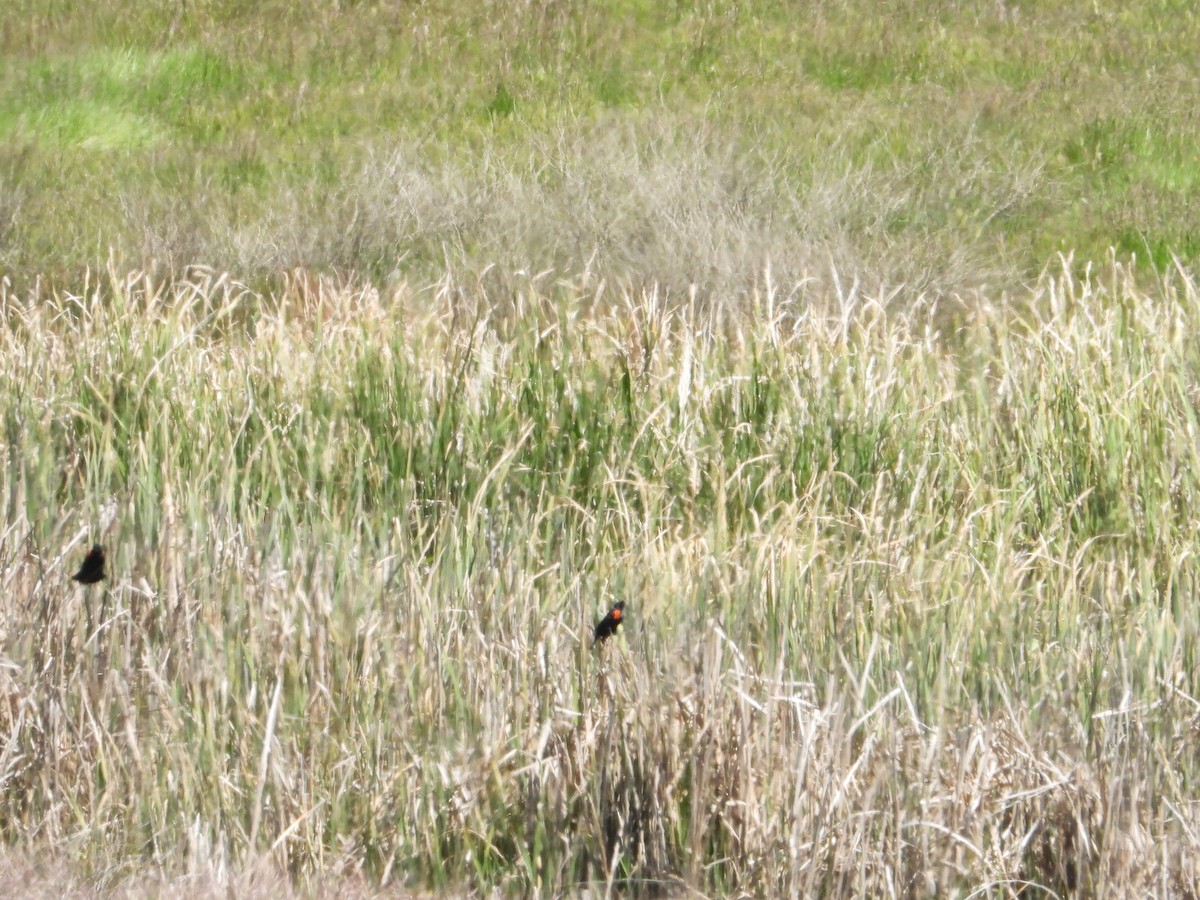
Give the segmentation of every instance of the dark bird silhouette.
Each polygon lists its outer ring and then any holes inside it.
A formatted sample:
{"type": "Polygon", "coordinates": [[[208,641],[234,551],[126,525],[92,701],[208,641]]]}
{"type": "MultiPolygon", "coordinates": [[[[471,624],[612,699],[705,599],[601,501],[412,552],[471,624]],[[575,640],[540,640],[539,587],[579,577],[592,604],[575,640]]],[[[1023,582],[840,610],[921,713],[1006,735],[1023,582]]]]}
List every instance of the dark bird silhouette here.
{"type": "Polygon", "coordinates": [[[603,642],[615,634],[623,621],[624,601],[618,601],[602,619],[595,626],[593,646],[597,643],[603,642]]]}
{"type": "Polygon", "coordinates": [[[73,580],[85,584],[94,584],[105,578],[105,553],[103,547],[99,544],[95,544],[85,557],[78,572],[72,576],[73,580]]]}

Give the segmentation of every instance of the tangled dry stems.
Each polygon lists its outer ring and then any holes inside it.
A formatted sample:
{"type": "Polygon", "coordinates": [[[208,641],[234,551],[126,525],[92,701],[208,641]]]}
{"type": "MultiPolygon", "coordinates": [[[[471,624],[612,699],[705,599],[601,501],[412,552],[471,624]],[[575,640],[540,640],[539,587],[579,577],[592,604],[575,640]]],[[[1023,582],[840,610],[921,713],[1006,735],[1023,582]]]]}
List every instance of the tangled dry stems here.
{"type": "Polygon", "coordinates": [[[793,895],[1186,895],[1196,892],[1194,585],[1194,386],[1200,360],[1188,339],[1200,319],[1197,289],[1179,272],[1143,290],[1132,272],[1113,264],[1101,277],[1048,274],[1019,306],[975,301],[948,315],[898,291],[871,296],[838,281],[820,298],[762,283],[752,302],[735,309],[652,291],[616,295],[592,275],[528,281],[501,301],[451,274],[432,290],[380,294],[295,272],[278,296],[260,296],[213,272],[166,284],[109,273],[77,295],[1,298],[0,377],[9,444],[0,571],[5,596],[0,821],[13,848],[57,860],[87,888],[156,892],[197,877],[216,891],[256,892],[242,874],[256,866],[310,887],[330,878],[371,890],[793,895]],[[83,547],[103,536],[114,571],[104,590],[74,589],[65,576],[83,547]],[[587,630],[613,593],[630,603],[625,637],[592,654],[587,630]],[[149,865],[167,887],[130,879],[149,865]]]}

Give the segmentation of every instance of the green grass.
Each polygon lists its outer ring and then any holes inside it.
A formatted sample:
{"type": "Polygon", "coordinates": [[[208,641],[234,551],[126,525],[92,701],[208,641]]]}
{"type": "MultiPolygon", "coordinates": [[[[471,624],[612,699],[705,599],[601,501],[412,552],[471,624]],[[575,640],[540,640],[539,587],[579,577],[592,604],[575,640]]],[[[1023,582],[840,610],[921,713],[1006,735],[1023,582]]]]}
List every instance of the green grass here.
{"type": "Polygon", "coordinates": [[[1158,279],[1114,264],[1082,280],[1066,265],[1019,298],[974,304],[952,333],[936,331],[944,315],[848,292],[803,297],[765,288],[737,311],[674,303],[578,280],[526,285],[504,309],[479,284],[382,294],[296,278],[269,297],[197,270],[187,283],[100,274],[70,293],[4,296],[0,341],[0,410],[10,448],[0,492],[7,513],[0,563],[5,592],[0,731],[8,735],[0,832],[13,848],[58,858],[81,883],[110,887],[258,869],[313,887],[349,871],[385,889],[556,894],[609,884],[636,895],[670,884],[712,894],[876,895],[899,883],[944,896],[1029,880],[1058,892],[1132,895],[1193,885],[1196,714],[1196,405],[1200,292],[1181,273],[1158,279]],[[92,539],[110,548],[111,581],[88,592],[66,578],[92,539]],[[624,636],[593,652],[588,631],[614,595],[629,602],[624,636]]]}
{"type": "Polygon", "coordinates": [[[151,267],[165,275],[200,262],[266,287],[288,268],[333,269],[384,285],[403,275],[422,282],[439,276],[448,260],[465,271],[577,271],[589,260],[604,277],[745,295],[768,257],[786,282],[829,264],[869,281],[949,295],[986,284],[1015,289],[1061,252],[1102,260],[1110,247],[1166,268],[1174,255],[1193,263],[1199,230],[1194,207],[1197,131],[1189,100],[1200,28],[1193,10],[1145,2],[1107,11],[1091,2],[1051,6],[830,3],[807,11],[765,0],[750,3],[479,6],[446,0],[403,9],[374,1],[336,5],[306,3],[55,6],[40,2],[8,4],[0,16],[0,185],[7,195],[0,267],[23,283],[54,277],[66,285],[115,249],[124,267],[151,267]],[[645,176],[612,186],[574,173],[613,168],[645,176]],[[645,221],[629,222],[611,203],[626,190],[645,221]],[[677,253],[709,259],[718,247],[726,259],[673,271],[677,253]],[[739,241],[722,229],[722,217],[737,225],[739,241]],[[541,227],[520,220],[532,207],[541,227]]]}

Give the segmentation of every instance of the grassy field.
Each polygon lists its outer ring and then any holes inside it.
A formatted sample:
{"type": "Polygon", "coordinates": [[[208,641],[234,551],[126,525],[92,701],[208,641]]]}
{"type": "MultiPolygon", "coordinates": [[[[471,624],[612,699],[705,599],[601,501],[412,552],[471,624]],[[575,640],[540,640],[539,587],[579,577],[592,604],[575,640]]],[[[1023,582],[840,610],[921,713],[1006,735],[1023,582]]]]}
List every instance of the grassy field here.
{"type": "Polygon", "coordinates": [[[588,262],[609,279],[728,293],[747,290],[770,258],[782,283],[828,268],[947,294],[982,285],[1007,290],[1032,279],[1059,251],[1101,261],[1111,247],[1166,269],[1174,255],[1193,263],[1200,252],[1200,211],[1194,202],[1200,170],[1195,71],[1200,70],[1200,16],[1191,3],[946,3],[626,2],[619,3],[301,0],[65,3],[60,0],[8,0],[0,12],[0,267],[15,277],[72,286],[87,262],[175,273],[193,263],[230,271],[258,288],[278,288],[278,273],[297,266],[390,282],[436,280],[447,267],[476,274],[486,269],[507,291],[514,270],[576,272],[588,262]]]}
{"type": "Polygon", "coordinates": [[[154,872],[215,877],[257,860],[302,881],[344,872],[383,887],[513,893],[698,891],[765,895],[1016,894],[1027,884],[1058,893],[1122,896],[1192,892],[1200,879],[1196,540],[1200,290],[1180,273],[1144,282],[1115,264],[1089,279],[1047,275],[1026,299],[1025,313],[977,304],[953,336],[936,332],[939,314],[851,291],[822,299],[765,287],[748,310],[704,312],[651,295],[605,294],[587,280],[528,283],[505,311],[479,290],[446,281],[436,293],[352,291],[299,282],[269,302],[221,276],[157,286],[144,277],[102,276],[76,295],[1,298],[0,394],[8,444],[0,570],[5,590],[0,829],[20,852],[53,851],[102,887],[154,872]],[[113,579],[102,588],[79,588],[66,579],[93,538],[109,546],[113,579]],[[625,635],[592,651],[589,628],[615,596],[630,604],[625,635]]]}
{"type": "Polygon", "coordinates": [[[0,10],[0,495],[0,894],[167,896],[1191,896],[1200,895],[1200,567],[1200,284],[1196,83],[1200,22],[1190,4],[820,3],[432,3],[10,0],[0,10]],[[68,579],[93,540],[109,548],[110,580],[86,589],[68,579]],[[593,650],[590,628],[616,598],[628,602],[625,632],[593,650]]]}

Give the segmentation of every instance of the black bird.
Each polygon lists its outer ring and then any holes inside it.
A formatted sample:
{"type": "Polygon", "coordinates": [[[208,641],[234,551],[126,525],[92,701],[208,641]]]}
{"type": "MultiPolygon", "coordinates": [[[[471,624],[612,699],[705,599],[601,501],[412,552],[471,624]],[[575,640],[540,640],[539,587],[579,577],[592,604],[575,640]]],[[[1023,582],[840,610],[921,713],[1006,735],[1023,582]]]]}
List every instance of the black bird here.
{"type": "Polygon", "coordinates": [[[624,601],[618,601],[602,619],[595,626],[593,646],[597,643],[603,642],[616,633],[622,622],[625,605],[624,601]]]}
{"type": "Polygon", "coordinates": [[[72,576],[73,580],[85,584],[94,584],[105,578],[104,568],[105,564],[105,553],[103,547],[99,544],[95,544],[85,557],[78,572],[72,576]]]}

